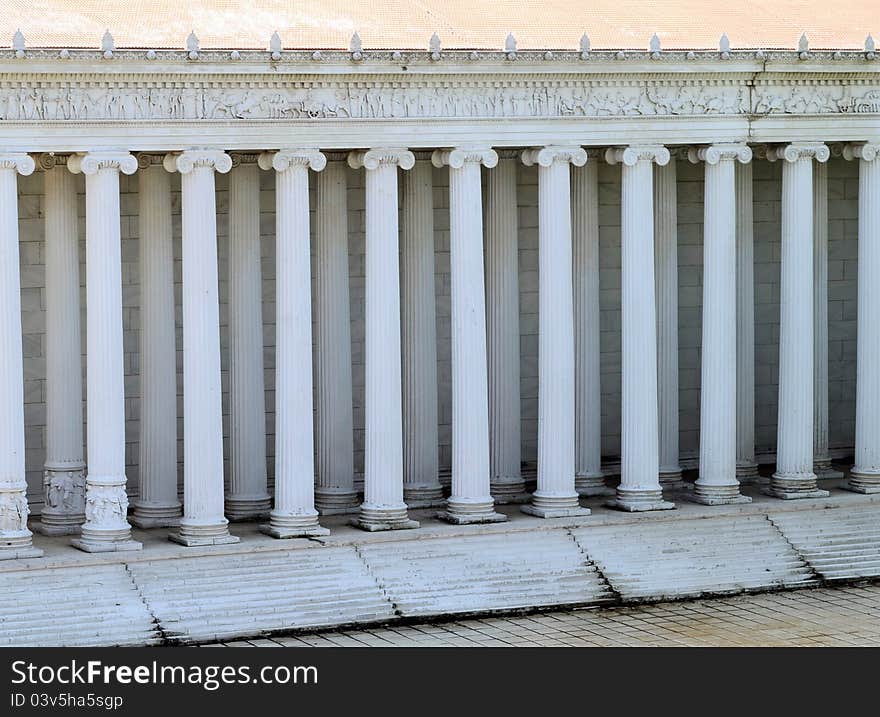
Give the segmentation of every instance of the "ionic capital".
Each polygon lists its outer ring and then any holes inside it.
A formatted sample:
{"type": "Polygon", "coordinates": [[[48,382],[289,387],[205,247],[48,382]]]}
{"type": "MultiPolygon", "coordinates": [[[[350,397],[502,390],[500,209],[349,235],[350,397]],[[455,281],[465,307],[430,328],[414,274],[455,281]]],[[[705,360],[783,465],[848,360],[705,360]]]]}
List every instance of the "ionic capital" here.
{"type": "Polygon", "coordinates": [[[627,166],[633,166],[641,161],[645,161],[658,164],[660,166],[664,166],[669,163],[671,156],[669,150],[665,147],[661,145],[634,145],[626,147],[610,148],[606,150],[605,159],[608,164],[614,164],[621,163],[627,166]]]}
{"type": "Polygon", "coordinates": [[[66,166],[68,158],[67,155],[61,154],[57,154],[50,152],[45,152],[34,156],[37,171],[49,171],[57,167],[62,167],[66,166]]]}
{"type": "Polygon", "coordinates": [[[352,152],[348,156],[348,165],[354,169],[364,168],[368,170],[374,170],[387,165],[397,166],[403,170],[411,170],[415,163],[415,158],[412,152],[404,148],[376,148],[372,149],[352,152]]]}
{"type": "Polygon", "coordinates": [[[210,168],[220,173],[228,173],[232,167],[232,158],[225,152],[221,150],[203,149],[194,149],[176,153],[168,153],[162,162],[166,170],[170,172],[178,172],[182,174],[187,174],[200,167],[210,168]]]}
{"type": "Polygon", "coordinates": [[[22,175],[28,175],[32,174],[35,168],[35,163],[32,157],[25,153],[0,153],[0,169],[12,170],[22,175]]]}
{"type": "Polygon", "coordinates": [[[327,163],[327,157],[316,148],[299,148],[295,149],[284,149],[277,152],[266,152],[259,155],[258,162],[260,168],[264,170],[273,169],[278,172],[283,172],[292,168],[300,167],[318,172],[324,169],[327,163]]]}
{"type": "Polygon", "coordinates": [[[738,161],[745,164],[751,161],[753,155],[751,150],[747,145],[739,143],[723,143],[700,147],[692,147],[688,149],[688,160],[696,165],[700,162],[705,162],[710,165],[714,165],[724,161],[738,161]]]}
{"type": "Polygon", "coordinates": [[[70,156],[67,163],[68,169],[75,174],[81,173],[87,175],[93,175],[103,169],[113,169],[127,175],[133,174],[138,169],[138,159],[127,151],[95,151],[70,156]]]}
{"type": "Polygon", "coordinates": [[[525,149],[522,154],[522,161],[527,166],[538,165],[546,168],[557,162],[570,163],[578,167],[585,165],[588,158],[587,150],[579,146],[567,146],[549,145],[544,147],[525,149]]]}
{"type": "Polygon", "coordinates": [[[880,143],[876,142],[866,142],[862,143],[853,143],[844,145],[842,149],[843,157],[848,160],[859,159],[863,161],[874,161],[880,158],[880,143]]]}
{"type": "Polygon", "coordinates": [[[153,154],[142,152],[136,155],[139,170],[144,170],[152,166],[163,165],[164,159],[164,155],[158,154],[153,154]]]}
{"type": "Polygon", "coordinates": [[[830,151],[827,145],[823,143],[809,142],[794,142],[787,145],[776,146],[768,149],[766,158],[770,161],[775,161],[779,159],[791,162],[795,162],[801,160],[814,159],[819,162],[826,162],[830,157],[830,151]]]}
{"type": "Polygon", "coordinates": [[[490,168],[497,166],[498,160],[498,155],[493,149],[484,147],[460,147],[449,149],[438,149],[433,152],[431,157],[432,165],[438,168],[448,165],[451,169],[460,169],[467,163],[475,163],[490,168]]]}

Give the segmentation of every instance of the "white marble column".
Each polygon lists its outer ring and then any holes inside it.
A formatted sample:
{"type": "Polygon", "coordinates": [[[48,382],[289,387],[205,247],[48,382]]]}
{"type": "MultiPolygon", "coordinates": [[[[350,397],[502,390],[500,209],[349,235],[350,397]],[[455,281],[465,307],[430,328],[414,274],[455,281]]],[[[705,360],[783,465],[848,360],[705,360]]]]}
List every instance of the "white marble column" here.
{"type": "Polygon", "coordinates": [[[305,537],[330,534],[318,522],[318,513],[314,505],[314,481],[315,477],[313,415],[310,220],[309,211],[309,169],[320,172],[326,165],[326,157],[315,148],[283,150],[260,155],[259,162],[262,169],[276,171],[276,348],[275,407],[276,417],[275,504],[268,524],[261,526],[261,531],[277,538],[305,537]]]}
{"type": "Polygon", "coordinates": [[[601,466],[601,394],[600,371],[600,293],[599,270],[598,157],[597,150],[589,150],[587,164],[572,169],[572,225],[575,337],[575,488],[581,496],[614,495],[614,490],[606,486],[601,466]]]}
{"type": "Polygon", "coordinates": [[[494,511],[494,501],[490,492],[487,344],[484,285],[481,166],[492,168],[498,163],[497,154],[491,148],[457,148],[435,151],[431,158],[435,167],[449,166],[450,248],[452,374],[452,473],[451,494],[447,501],[446,510],[438,516],[455,524],[498,522],[506,520],[506,516],[494,511]]]}
{"type": "Polygon", "coordinates": [[[862,493],[880,493],[880,360],[880,283],[878,279],[880,275],[880,143],[870,143],[844,146],[844,156],[848,159],[859,159],[858,270],[856,416],[855,461],[845,488],[862,493]]]}
{"type": "Polygon", "coordinates": [[[80,324],[80,281],[77,188],[77,180],[65,167],[66,160],[50,155],[41,155],[40,162],[44,169],[45,213],[46,375],[46,455],[43,484],[45,504],[36,531],[48,535],[78,534],[85,519],[85,466],[83,445],[82,396],[82,355],[80,324]]]}
{"type": "Polygon", "coordinates": [[[127,517],[128,500],[126,494],[124,365],[122,302],[120,189],[119,173],[132,174],[137,170],[137,160],[130,153],[101,151],[70,157],[67,166],[72,172],[85,174],[86,184],[87,428],[88,472],[86,486],[86,519],[79,538],[73,540],[73,545],[87,552],[139,550],[142,544],[132,540],[127,517]]]}
{"type": "Polygon", "coordinates": [[[814,348],[813,289],[813,161],[826,162],[830,152],[824,144],[799,142],[772,149],[768,157],[783,160],[780,316],[779,385],[777,455],[776,470],[771,479],[768,494],[785,499],[826,497],[829,492],[817,489],[813,463],[814,408],[813,357],[814,348]]]}
{"type": "Polygon", "coordinates": [[[179,524],[182,507],[178,497],[177,388],[175,325],[174,264],[172,238],[171,184],[170,176],[163,166],[161,156],[139,155],[139,239],[141,318],[140,347],[140,390],[139,496],[133,502],[132,524],[142,528],[175,526],[179,524]]]}
{"type": "Polygon", "coordinates": [[[702,311],[700,441],[699,476],[689,499],[708,505],[718,505],[751,502],[751,498],[740,494],[736,471],[736,372],[737,364],[736,311],[737,305],[735,269],[736,263],[736,162],[749,163],[753,154],[745,144],[718,144],[689,151],[689,158],[693,163],[705,162],[703,252],[703,290],[702,311]]]}
{"type": "Polygon", "coordinates": [[[660,483],[668,487],[681,483],[681,467],[679,463],[679,446],[678,279],[677,176],[676,161],[673,156],[667,164],[654,166],[653,187],[657,329],[658,395],[658,438],[660,483]]]}
{"type": "Polygon", "coordinates": [[[829,451],[828,338],[828,186],[827,163],[818,162],[813,165],[813,240],[814,356],[814,424],[813,469],[818,479],[834,479],[843,477],[843,473],[832,468],[829,451]]]}
{"type": "Polygon", "coordinates": [[[404,500],[409,507],[441,506],[444,501],[438,474],[438,402],[434,254],[434,241],[432,165],[429,158],[418,158],[413,169],[404,175],[401,244],[402,378],[403,424],[404,500]]]}
{"type": "Polygon", "coordinates": [[[413,153],[403,148],[378,148],[350,153],[348,161],[352,168],[365,168],[366,178],[365,327],[365,440],[364,501],[353,524],[368,531],[416,528],[419,523],[409,519],[403,497],[403,473],[400,311],[398,231],[398,169],[411,170],[415,162],[413,153]]]}
{"type": "Polygon", "coordinates": [[[522,507],[523,512],[545,518],[589,515],[590,510],[580,507],[575,482],[575,363],[570,166],[584,166],[588,153],[581,147],[547,146],[523,151],[522,160],[528,166],[537,165],[539,190],[539,331],[538,450],[537,487],[531,503],[522,507]]]}
{"type": "Polygon", "coordinates": [[[196,149],[165,156],[165,169],[181,173],[183,350],[184,376],[184,512],[178,532],[171,534],[169,539],[187,546],[203,546],[238,542],[238,537],[230,535],[224,512],[224,470],[220,355],[215,171],[226,173],[231,169],[232,159],[220,150],[196,149]]]}
{"type": "Polygon", "coordinates": [[[348,235],[346,164],[343,159],[330,157],[325,169],[316,175],[314,286],[315,308],[315,349],[314,366],[316,406],[315,411],[316,471],[315,505],[320,514],[343,514],[357,512],[359,503],[354,484],[353,420],[348,235]]]}
{"type": "Polygon", "coordinates": [[[268,515],[272,503],[267,487],[266,448],[266,421],[263,361],[263,337],[259,169],[253,155],[235,155],[229,178],[228,282],[229,380],[229,484],[225,499],[226,516],[231,521],[257,519],[268,515]]]}
{"type": "Polygon", "coordinates": [[[34,171],[35,163],[29,155],[22,153],[0,153],[0,341],[3,347],[0,351],[0,560],[6,559],[40,557],[43,553],[32,545],[32,535],[27,525],[28,510],[25,457],[24,399],[21,313],[17,174],[29,175],[34,171]]]}
{"type": "Polygon", "coordinates": [[[523,503],[529,500],[521,473],[520,339],[519,320],[517,167],[518,152],[499,151],[499,164],[487,174],[485,244],[486,258],[486,286],[490,467],[490,492],[497,504],[523,503]]]}
{"type": "Polygon", "coordinates": [[[741,484],[756,483],[759,477],[757,464],[755,460],[755,416],[754,285],[754,237],[753,216],[752,163],[736,163],[735,175],[736,193],[736,274],[737,291],[736,342],[737,357],[736,382],[736,447],[737,478],[741,484]]]}
{"type": "Polygon", "coordinates": [[[621,370],[622,376],[621,479],[616,498],[609,502],[609,506],[628,511],[641,511],[671,509],[675,505],[663,500],[659,476],[657,377],[657,348],[654,271],[654,247],[653,164],[666,165],[670,160],[670,152],[664,146],[632,146],[624,148],[612,148],[606,151],[606,162],[622,164],[622,210],[621,233],[622,273],[622,345],[621,370]]]}

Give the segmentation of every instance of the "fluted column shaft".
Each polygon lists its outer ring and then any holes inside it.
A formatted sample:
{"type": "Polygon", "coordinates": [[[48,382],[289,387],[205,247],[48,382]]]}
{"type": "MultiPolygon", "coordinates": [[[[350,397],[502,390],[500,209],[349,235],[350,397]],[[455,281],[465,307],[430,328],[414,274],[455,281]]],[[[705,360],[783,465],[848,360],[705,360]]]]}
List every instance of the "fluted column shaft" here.
{"type": "Polygon", "coordinates": [[[229,156],[217,150],[190,150],[177,155],[167,155],[165,161],[166,170],[181,172],[182,218],[182,286],[184,377],[184,511],[179,532],[168,537],[188,547],[236,542],[238,538],[229,534],[227,520],[224,515],[224,481],[219,322],[215,171],[228,172],[233,164],[229,156]]]}
{"type": "Polygon", "coordinates": [[[641,511],[673,508],[673,504],[663,500],[659,477],[657,375],[657,348],[654,271],[654,248],[653,163],[664,165],[670,161],[669,150],[660,146],[618,148],[606,151],[606,161],[622,164],[622,210],[621,233],[622,275],[622,348],[621,367],[622,378],[621,479],[616,498],[608,504],[612,507],[629,511],[641,511]]]}
{"type": "Polygon", "coordinates": [[[418,523],[409,519],[403,497],[403,470],[400,312],[398,234],[398,168],[411,169],[414,164],[414,155],[404,148],[366,150],[349,155],[349,164],[354,168],[364,167],[366,171],[365,331],[365,442],[364,501],[355,525],[370,531],[419,527],[418,523]]]}
{"type": "Polygon", "coordinates": [[[826,163],[816,162],[813,166],[813,257],[814,380],[814,419],[813,464],[817,478],[841,478],[844,474],[833,469],[829,452],[828,375],[828,176],[826,163]]]}
{"type": "Polygon", "coordinates": [[[845,147],[845,156],[849,159],[859,158],[859,180],[857,338],[857,370],[855,459],[846,488],[863,493],[880,493],[880,360],[880,283],[878,279],[880,275],[880,144],[871,143],[845,147]]]}
{"type": "Polygon", "coordinates": [[[77,196],[76,178],[62,165],[48,167],[44,174],[45,200],[46,384],[46,458],[44,466],[44,491],[45,503],[37,531],[49,535],[77,534],[85,520],[85,465],[83,447],[82,397],[82,369],[80,321],[80,283],[77,196]]]}
{"type": "Polygon", "coordinates": [[[693,499],[703,504],[714,505],[750,502],[750,498],[740,495],[736,472],[736,276],[732,269],[736,264],[736,227],[735,162],[750,162],[752,152],[746,145],[717,145],[690,151],[691,161],[705,161],[701,375],[700,442],[699,476],[695,484],[693,499]]]}
{"type": "Polygon", "coordinates": [[[675,484],[681,480],[681,468],[679,464],[679,413],[678,330],[677,177],[676,163],[674,159],[667,164],[654,166],[653,191],[655,246],[655,277],[656,285],[658,388],[658,429],[659,471],[661,483],[675,484]]]}
{"type": "Polygon", "coordinates": [[[587,153],[581,147],[550,146],[523,152],[523,163],[538,165],[539,203],[539,316],[538,465],[537,488],[529,505],[523,506],[523,512],[546,518],[589,514],[589,510],[580,508],[575,483],[575,370],[570,165],[583,166],[587,160],[587,153]]]}
{"type": "Polygon", "coordinates": [[[137,160],[128,153],[97,152],[69,158],[68,169],[86,174],[87,392],[87,447],[89,464],[86,487],[86,523],[82,526],[81,537],[72,541],[75,546],[88,552],[98,552],[141,549],[141,543],[132,541],[127,516],[128,501],[126,493],[125,457],[125,402],[124,389],[121,251],[120,189],[119,172],[131,174],[137,169],[137,160]]]}
{"type": "Polygon", "coordinates": [[[736,346],[737,354],[736,385],[736,447],[737,475],[740,483],[751,483],[757,481],[758,473],[754,447],[755,437],[755,368],[754,337],[755,333],[754,310],[754,245],[752,171],[752,163],[738,163],[735,170],[736,198],[736,279],[737,289],[736,346]]]}
{"type": "Polygon", "coordinates": [[[409,507],[439,505],[444,501],[438,474],[438,405],[434,257],[433,186],[431,161],[417,160],[412,170],[403,176],[403,222],[401,236],[402,382],[403,422],[404,500],[409,507]]]}
{"type": "Polygon", "coordinates": [[[133,503],[132,523],[142,528],[178,525],[182,505],[178,498],[177,393],[174,280],[170,176],[161,165],[146,154],[140,157],[139,188],[139,242],[141,306],[140,364],[141,382],[139,468],[139,496],[133,503]]]}
{"type": "Polygon", "coordinates": [[[28,511],[25,451],[23,366],[21,314],[17,174],[32,174],[35,162],[27,155],[22,153],[0,153],[0,344],[2,348],[0,352],[0,560],[41,556],[43,552],[32,546],[32,535],[27,526],[28,511]]]}
{"type": "Polygon", "coordinates": [[[601,415],[599,239],[598,194],[598,165],[595,153],[583,167],[572,168],[572,236],[574,271],[575,367],[575,487],[578,493],[585,496],[614,494],[613,490],[605,486],[604,476],[601,467],[601,415]]]}
{"type": "Polygon", "coordinates": [[[813,158],[826,162],[829,154],[827,147],[817,144],[795,143],[773,150],[776,158],[783,160],[781,277],[780,298],[779,402],[778,411],[777,466],[770,483],[769,494],[782,498],[824,497],[828,492],[816,490],[816,476],[813,471],[813,359],[814,345],[813,292],[813,158]]]}
{"type": "Polygon", "coordinates": [[[226,515],[231,520],[246,520],[267,515],[272,502],[267,489],[264,371],[263,367],[262,294],[260,225],[260,196],[259,169],[250,157],[242,157],[229,175],[229,242],[228,265],[229,309],[229,406],[230,410],[229,485],[225,499],[226,515]]]}
{"type": "Polygon", "coordinates": [[[275,503],[268,524],[260,529],[278,539],[329,534],[328,530],[319,526],[314,501],[314,462],[310,228],[309,205],[309,168],[319,171],[326,166],[326,157],[315,149],[293,149],[260,156],[260,167],[276,170],[276,371],[275,388],[276,406],[275,503]]]}
{"type": "Polygon", "coordinates": [[[486,220],[486,286],[490,467],[490,492],[498,504],[528,501],[521,472],[520,342],[519,317],[517,171],[515,158],[502,156],[496,168],[487,173],[486,220]]]}
{"type": "Polygon", "coordinates": [[[490,493],[488,388],[483,253],[481,166],[495,167],[498,155],[490,149],[437,150],[431,158],[435,166],[449,165],[451,322],[452,364],[452,484],[446,510],[439,516],[453,523],[499,522],[507,518],[494,511],[494,502],[490,493]]]}
{"type": "Polygon", "coordinates": [[[317,174],[316,185],[314,289],[315,295],[315,314],[316,452],[317,468],[315,504],[321,514],[349,513],[358,511],[358,496],[354,489],[353,420],[349,278],[346,164],[342,161],[328,161],[325,170],[317,174]]]}

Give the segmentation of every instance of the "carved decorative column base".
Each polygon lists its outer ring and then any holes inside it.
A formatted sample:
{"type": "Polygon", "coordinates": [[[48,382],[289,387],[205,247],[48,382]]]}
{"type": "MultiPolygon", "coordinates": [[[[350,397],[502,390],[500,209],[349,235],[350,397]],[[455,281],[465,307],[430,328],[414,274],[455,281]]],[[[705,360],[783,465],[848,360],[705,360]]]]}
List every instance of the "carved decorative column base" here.
{"type": "Polygon", "coordinates": [[[820,498],[829,497],[829,491],[817,489],[816,476],[812,473],[785,475],[774,473],[771,478],[769,487],[764,490],[765,494],[774,497],[788,500],[793,499],[820,498]]]}
{"type": "Polygon", "coordinates": [[[358,517],[350,521],[351,525],[370,532],[393,530],[413,529],[419,527],[419,522],[408,518],[406,504],[399,508],[371,505],[364,503],[360,505],[358,517]]]}
{"type": "Polygon", "coordinates": [[[826,459],[820,459],[814,460],[814,465],[813,469],[817,479],[822,480],[839,479],[844,477],[844,473],[835,469],[832,465],[830,458],[826,459]]]}
{"type": "Polygon", "coordinates": [[[616,491],[617,495],[615,499],[606,502],[605,506],[628,512],[642,512],[658,510],[670,510],[675,508],[674,503],[663,500],[662,490],[651,491],[641,490],[628,490],[619,486],[616,491]]]}
{"type": "Polygon", "coordinates": [[[85,474],[85,463],[75,466],[46,467],[44,474],[44,494],[47,500],[39,521],[32,526],[32,531],[48,536],[79,535],[85,519],[84,495],[86,479],[85,474]]]}
{"type": "Polygon", "coordinates": [[[357,491],[350,491],[343,489],[336,490],[331,487],[316,487],[315,492],[315,507],[321,515],[354,514],[358,512],[360,504],[357,491]]]}
{"type": "Polygon", "coordinates": [[[759,473],[757,463],[751,462],[747,463],[743,462],[738,462],[736,468],[736,473],[737,479],[741,485],[753,484],[758,483],[761,477],[759,473]]]}
{"type": "Polygon", "coordinates": [[[596,473],[582,474],[576,474],[575,479],[575,489],[579,496],[607,496],[614,495],[616,491],[605,484],[605,475],[601,472],[596,473]]]}
{"type": "Polygon", "coordinates": [[[866,494],[875,494],[880,493],[880,472],[864,472],[851,470],[849,479],[843,487],[848,490],[855,492],[866,494]]]}
{"type": "Polygon", "coordinates": [[[734,504],[743,504],[752,502],[751,497],[740,495],[738,486],[720,485],[700,485],[698,484],[694,486],[694,491],[686,496],[687,500],[692,502],[710,506],[734,504]]]}

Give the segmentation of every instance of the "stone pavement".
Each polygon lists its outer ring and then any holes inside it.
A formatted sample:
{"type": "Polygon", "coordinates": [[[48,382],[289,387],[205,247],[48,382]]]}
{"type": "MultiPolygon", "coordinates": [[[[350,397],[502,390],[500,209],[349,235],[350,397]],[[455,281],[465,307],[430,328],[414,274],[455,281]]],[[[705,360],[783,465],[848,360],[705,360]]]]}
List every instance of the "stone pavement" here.
{"type": "Polygon", "coordinates": [[[494,617],[437,623],[301,634],[297,636],[215,643],[204,647],[229,646],[403,647],[612,646],[880,646],[880,584],[871,585],[799,590],[614,608],[580,609],[515,616],[494,617]]]}

